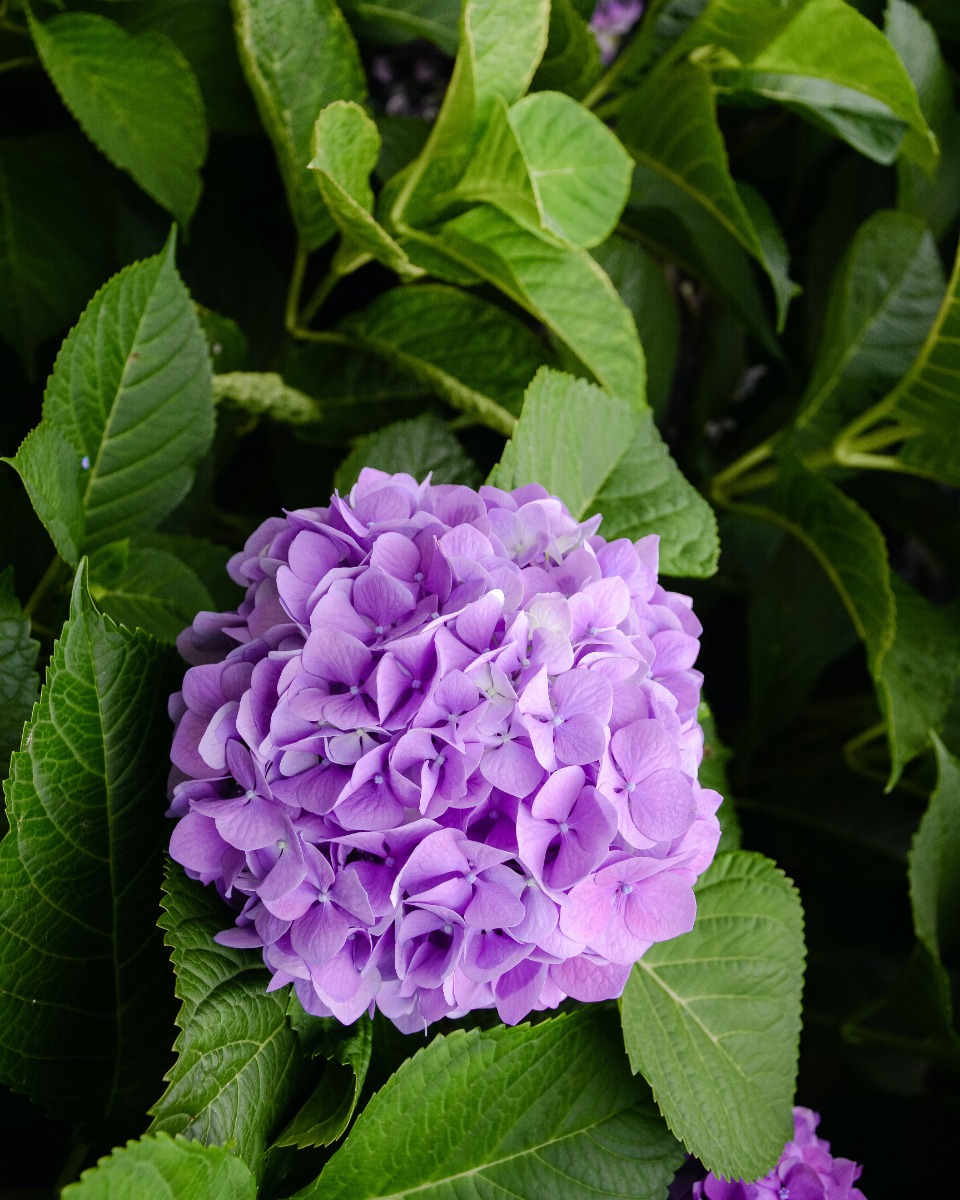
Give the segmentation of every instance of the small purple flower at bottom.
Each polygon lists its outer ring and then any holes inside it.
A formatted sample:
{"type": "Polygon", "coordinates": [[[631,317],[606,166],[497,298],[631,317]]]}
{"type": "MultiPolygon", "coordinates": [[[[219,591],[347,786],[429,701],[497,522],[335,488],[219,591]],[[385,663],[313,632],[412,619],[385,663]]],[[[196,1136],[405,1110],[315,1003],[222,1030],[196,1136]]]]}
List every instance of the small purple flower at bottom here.
{"type": "Polygon", "coordinates": [[[861,1173],[861,1167],[848,1159],[833,1157],[830,1153],[830,1143],[816,1136],[819,1115],[806,1108],[794,1107],[794,1139],[788,1141],[776,1167],[762,1179],[749,1183],[742,1180],[726,1181],[710,1173],[701,1181],[694,1182],[690,1192],[670,1193],[677,1200],[689,1195],[689,1200],[866,1200],[860,1189],[853,1185],[861,1173]]]}

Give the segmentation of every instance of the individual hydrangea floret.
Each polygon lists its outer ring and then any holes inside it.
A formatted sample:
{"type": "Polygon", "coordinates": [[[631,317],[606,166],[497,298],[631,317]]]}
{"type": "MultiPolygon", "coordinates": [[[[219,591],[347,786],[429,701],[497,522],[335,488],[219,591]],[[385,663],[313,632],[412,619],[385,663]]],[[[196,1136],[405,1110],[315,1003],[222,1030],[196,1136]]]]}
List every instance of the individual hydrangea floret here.
{"type": "Polygon", "coordinates": [[[796,1107],[794,1111],[794,1138],[787,1143],[775,1168],[762,1179],[749,1183],[742,1180],[726,1181],[710,1173],[705,1179],[693,1184],[691,1200],[865,1200],[863,1193],[854,1185],[861,1173],[861,1167],[850,1160],[831,1156],[830,1143],[816,1136],[819,1115],[806,1108],[796,1107]]]}
{"type": "Polygon", "coordinates": [[[228,567],[247,592],[236,613],[200,613],[178,644],[191,666],[170,706],[174,721],[171,854],[193,877],[212,884],[240,911],[221,943],[261,949],[275,989],[292,982],[305,1009],[349,1023],[374,1005],[405,1031],[490,1006],[509,1024],[569,997],[588,1002],[620,996],[631,966],[652,944],[689,931],[696,915],[692,886],[717,850],[719,795],[696,782],[704,741],[697,718],[701,677],[694,667],[701,629],[688,600],[657,583],[658,537],[607,542],[596,533],[599,517],[580,523],[539,485],[503,490],[436,485],[367,468],[348,496],[264,522],[228,567]]]}

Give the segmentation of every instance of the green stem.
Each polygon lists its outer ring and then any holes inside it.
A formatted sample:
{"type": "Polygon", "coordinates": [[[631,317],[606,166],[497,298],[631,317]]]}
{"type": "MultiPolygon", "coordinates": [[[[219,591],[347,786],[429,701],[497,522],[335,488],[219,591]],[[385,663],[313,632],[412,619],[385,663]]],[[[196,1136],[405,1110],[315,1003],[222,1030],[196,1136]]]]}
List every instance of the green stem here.
{"type": "Polygon", "coordinates": [[[284,323],[287,332],[295,336],[298,325],[297,316],[309,252],[302,243],[298,243],[286,299],[284,323]]]}
{"type": "Polygon", "coordinates": [[[39,59],[31,55],[15,58],[0,62],[0,73],[2,73],[24,67],[35,67],[39,65],[39,59]]]}
{"type": "Polygon", "coordinates": [[[593,109],[609,90],[611,85],[619,76],[627,62],[626,56],[621,52],[581,102],[587,109],[593,109]]]}
{"type": "Polygon", "coordinates": [[[341,273],[330,270],[320,281],[316,288],[296,319],[296,328],[303,329],[308,327],[323,305],[337,284],[344,277],[341,273]]]}
{"type": "Polygon", "coordinates": [[[82,1166],[90,1149],[89,1144],[76,1141],[70,1145],[58,1178],[54,1186],[54,1190],[58,1196],[61,1190],[78,1178],[82,1166]]]}
{"type": "Polygon", "coordinates": [[[57,580],[64,564],[60,556],[55,556],[47,568],[25,605],[24,612],[27,616],[32,616],[39,606],[48,591],[57,580]]]}

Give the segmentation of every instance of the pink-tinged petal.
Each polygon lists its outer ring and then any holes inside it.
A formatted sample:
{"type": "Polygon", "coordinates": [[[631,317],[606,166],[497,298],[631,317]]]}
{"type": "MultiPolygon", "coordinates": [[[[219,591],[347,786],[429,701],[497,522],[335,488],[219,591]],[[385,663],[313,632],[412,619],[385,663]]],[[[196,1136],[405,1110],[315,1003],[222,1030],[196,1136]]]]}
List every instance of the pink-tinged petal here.
{"type": "Polygon", "coordinates": [[[664,769],[652,772],[631,791],[629,784],[627,790],[627,802],[630,816],[641,833],[655,842],[669,841],[682,835],[690,828],[696,817],[696,802],[691,782],[683,773],[677,770],[664,769]]]}
{"type": "Polygon", "coordinates": [[[171,836],[169,852],[173,859],[202,880],[205,884],[222,877],[222,865],[224,856],[230,848],[220,835],[213,820],[198,813],[188,812],[176,825],[171,836]]]}
{"type": "Polygon", "coordinates": [[[604,724],[609,722],[612,710],[612,687],[608,679],[598,673],[578,668],[573,669],[557,677],[553,684],[553,695],[558,714],[566,718],[579,714],[585,714],[604,724]]]}
{"type": "Polygon", "coordinates": [[[289,819],[275,803],[255,796],[247,800],[242,799],[238,802],[224,802],[225,813],[215,817],[218,831],[225,840],[239,850],[247,851],[260,849],[275,844],[284,837],[289,829],[289,819]]]}
{"type": "Polygon", "coordinates": [[[358,686],[370,671],[372,660],[370,652],[358,639],[336,628],[323,627],[312,630],[304,647],[302,660],[304,668],[312,674],[329,681],[351,686],[358,686]]]}
{"type": "Polygon", "coordinates": [[[696,902],[692,887],[692,880],[683,878],[679,872],[667,870],[660,872],[632,885],[633,890],[626,896],[623,910],[624,924],[634,937],[651,942],[668,940],[693,929],[696,912],[696,902]]]}
{"type": "Polygon", "coordinates": [[[599,761],[606,747],[606,734],[604,724],[595,717],[584,714],[577,714],[563,720],[562,724],[555,728],[553,738],[554,752],[558,763],[581,765],[599,761]]]}
{"type": "MultiPolygon", "coordinates": [[[[305,880],[280,899],[270,901],[269,906],[264,905],[261,913],[257,914],[258,931],[263,921],[269,918],[286,926],[292,921],[304,915],[316,899],[317,888],[305,880]]],[[[277,935],[269,938],[264,935],[264,942],[276,940],[286,928],[279,931],[271,930],[277,935]]]]}
{"type": "Polygon", "coordinates": [[[616,732],[611,739],[611,753],[625,781],[639,782],[652,772],[664,769],[675,769],[679,767],[680,757],[676,743],[659,720],[648,719],[637,721],[616,732]]]}
{"type": "Polygon", "coordinates": [[[475,886],[474,894],[464,913],[464,918],[468,925],[483,929],[508,929],[518,924],[525,916],[525,908],[515,893],[501,884],[478,880],[475,886]]]}
{"type": "Polygon", "coordinates": [[[489,783],[510,795],[522,798],[530,794],[544,778],[544,770],[533,750],[512,740],[505,740],[501,745],[487,751],[480,762],[480,772],[489,783]]]}
{"type": "Polygon", "coordinates": [[[547,978],[547,965],[526,959],[501,976],[494,985],[498,1014],[503,1022],[508,1025],[516,1025],[537,1005],[547,978]]]}
{"type": "Polygon", "coordinates": [[[576,1000],[590,1003],[619,997],[622,993],[631,969],[630,964],[619,964],[601,963],[585,955],[580,955],[550,967],[549,972],[551,980],[566,994],[576,1000]]]}
{"type": "Polygon", "coordinates": [[[584,786],[585,776],[580,766],[574,765],[561,768],[552,774],[543,785],[534,798],[531,808],[532,815],[539,821],[552,819],[558,822],[566,819],[570,814],[584,786]]]}
{"type": "Polygon", "coordinates": [[[654,665],[654,674],[659,677],[667,673],[681,671],[691,668],[696,660],[699,650],[699,642],[696,638],[677,630],[667,630],[653,635],[652,640],[656,653],[654,665]]]}
{"type": "Polygon", "coordinates": [[[440,550],[448,560],[457,559],[471,560],[475,563],[482,559],[493,556],[493,548],[489,540],[475,528],[468,524],[461,524],[450,530],[439,539],[440,550]]]}
{"type": "Polygon", "coordinates": [[[310,965],[324,964],[344,946],[349,930],[349,922],[330,900],[322,899],[290,926],[290,939],[293,949],[310,965]]]}

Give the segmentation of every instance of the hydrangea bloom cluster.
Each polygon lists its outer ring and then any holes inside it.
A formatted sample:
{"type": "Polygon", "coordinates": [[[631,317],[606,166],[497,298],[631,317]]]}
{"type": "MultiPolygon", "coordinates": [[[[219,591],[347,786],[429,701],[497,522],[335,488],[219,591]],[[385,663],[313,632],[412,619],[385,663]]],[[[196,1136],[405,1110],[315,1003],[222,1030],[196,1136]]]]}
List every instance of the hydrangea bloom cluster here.
{"type": "Polygon", "coordinates": [[[696,782],[703,741],[697,715],[701,677],[694,669],[700,627],[687,600],[657,583],[658,538],[607,542],[596,533],[599,517],[581,524],[538,484],[514,490],[441,486],[367,469],[348,496],[264,522],[230,564],[230,574],[248,590],[236,613],[201,613],[180,638],[180,651],[192,665],[170,706],[175,723],[171,854],[192,876],[215,886],[241,910],[222,943],[261,949],[275,988],[292,982],[306,1010],[350,1022],[374,1004],[403,1030],[421,1029],[438,1018],[493,1006],[508,1024],[566,997],[595,1001],[620,995],[632,964],[653,944],[690,930],[696,913],[692,885],[716,853],[720,796],[696,782]]]}
{"type": "Polygon", "coordinates": [[[703,1180],[693,1184],[692,1200],[865,1200],[863,1193],[854,1185],[861,1173],[861,1167],[849,1159],[831,1157],[830,1143],[816,1136],[819,1115],[806,1108],[795,1107],[794,1112],[794,1138],[787,1143],[776,1167],[765,1177],[752,1183],[722,1180],[711,1173],[703,1180]]]}

